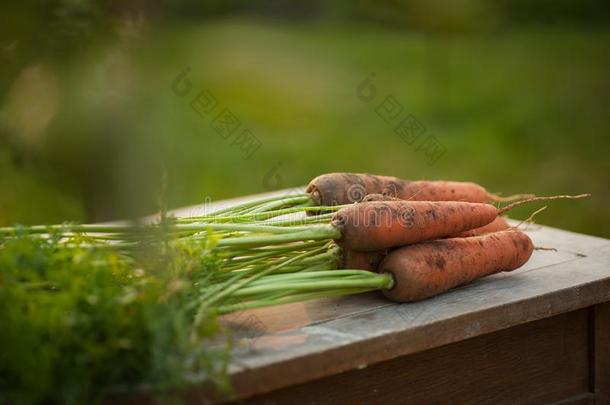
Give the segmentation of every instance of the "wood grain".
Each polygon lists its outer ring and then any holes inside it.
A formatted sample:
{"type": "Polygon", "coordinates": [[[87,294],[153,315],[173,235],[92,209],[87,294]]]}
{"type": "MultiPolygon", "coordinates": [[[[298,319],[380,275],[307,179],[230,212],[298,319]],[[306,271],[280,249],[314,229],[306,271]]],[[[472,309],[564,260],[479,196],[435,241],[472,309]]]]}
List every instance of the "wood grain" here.
{"type": "Polygon", "coordinates": [[[374,403],[437,404],[444,403],[479,404],[529,404],[552,403],[563,399],[586,400],[589,375],[587,339],[588,329],[588,318],[586,309],[564,314],[438,348],[388,361],[360,370],[355,370],[255,397],[247,402],[253,404],[272,404],[293,403],[297,404],[374,403]]]}

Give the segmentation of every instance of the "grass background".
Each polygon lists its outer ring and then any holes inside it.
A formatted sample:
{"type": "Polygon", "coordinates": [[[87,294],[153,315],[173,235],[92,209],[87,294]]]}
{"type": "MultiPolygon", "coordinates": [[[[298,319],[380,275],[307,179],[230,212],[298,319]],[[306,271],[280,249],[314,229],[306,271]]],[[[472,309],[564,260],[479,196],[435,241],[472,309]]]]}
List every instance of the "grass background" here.
{"type": "MultiPolygon", "coordinates": [[[[134,19],[123,25],[117,40],[94,37],[72,57],[59,62],[42,58],[15,65],[14,74],[5,76],[5,95],[2,102],[0,141],[0,224],[103,220],[141,215],[156,210],[163,166],[167,174],[167,203],[172,207],[302,185],[321,173],[335,171],[371,172],[411,179],[443,179],[477,181],[493,192],[551,194],[594,193],[589,201],[552,203],[536,220],[541,223],[601,236],[610,237],[609,137],[610,95],[610,30],[607,24],[518,24],[491,30],[420,30],[393,24],[346,19],[292,20],[255,16],[218,16],[203,21],[187,19],[159,24],[134,19]],[[218,99],[219,108],[228,107],[261,142],[261,148],[247,160],[237,146],[219,136],[210,126],[211,118],[201,118],[189,105],[189,97],[205,88],[218,99]],[[434,135],[447,151],[431,166],[423,152],[403,141],[374,110],[390,94],[426,128],[426,135],[434,135]],[[355,96],[358,85],[373,72],[378,98],[367,104],[355,96]],[[193,90],[186,98],[172,92],[172,82],[187,66],[193,90]]],[[[525,218],[534,206],[514,212],[514,216],[525,218]]]]}

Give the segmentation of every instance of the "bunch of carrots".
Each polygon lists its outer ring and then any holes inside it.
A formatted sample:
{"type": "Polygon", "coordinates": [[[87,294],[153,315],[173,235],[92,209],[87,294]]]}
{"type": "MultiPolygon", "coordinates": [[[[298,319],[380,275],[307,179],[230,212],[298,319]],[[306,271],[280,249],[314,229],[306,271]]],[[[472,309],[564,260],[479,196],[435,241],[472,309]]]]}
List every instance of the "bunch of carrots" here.
{"type": "Polygon", "coordinates": [[[393,177],[346,173],[332,173],[317,177],[308,186],[306,196],[295,196],[291,198],[309,198],[300,204],[303,211],[329,222],[310,226],[309,230],[336,243],[336,254],[340,270],[318,274],[307,272],[283,277],[283,282],[275,286],[263,279],[239,292],[239,297],[248,298],[248,292],[280,294],[284,291],[317,291],[327,296],[336,293],[335,289],[350,285],[366,290],[381,289],[386,297],[399,302],[408,302],[428,298],[487,275],[517,269],[527,262],[534,249],[533,243],[525,233],[510,227],[502,215],[516,206],[535,201],[585,197],[589,195],[540,197],[527,194],[502,197],[490,193],[477,184],[466,182],[428,181],[405,181],[393,177]],[[374,272],[377,276],[363,279],[359,270],[374,272]],[[502,209],[489,203],[512,202],[502,209]],[[315,209],[303,206],[328,207],[315,209]]]}
{"type": "MultiPolygon", "coordinates": [[[[145,226],[124,223],[109,225],[58,225],[29,227],[26,232],[44,235],[59,233],[68,246],[73,235],[85,235],[92,247],[117,249],[129,258],[143,243],[156,243],[159,232],[182,243],[200,245],[205,242],[223,259],[220,269],[210,274],[195,300],[199,308],[196,313],[200,319],[208,311],[226,313],[240,309],[378,290],[393,301],[406,302],[424,299],[485,276],[502,271],[511,271],[526,263],[535,247],[526,234],[510,227],[502,215],[514,207],[534,201],[584,197],[588,195],[539,197],[527,194],[502,197],[490,193],[476,183],[443,181],[406,181],[394,177],[347,173],[329,173],[313,179],[304,194],[266,198],[229,207],[201,216],[174,218],[163,216],[158,223],[145,226]],[[491,203],[511,202],[501,209],[491,203]]],[[[0,237],[10,237],[16,232],[16,228],[0,228],[0,237]]]]}
{"type": "MultiPolygon", "coordinates": [[[[269,267],[254,277],[242,269],[235,275],[243,280],[238,288],[232,284],[225,285],[240,302],[239,306],[223,306],[221,312],[229,312],[238,308],[272,305],[314,298],[357,293],[362,291],[381,290],[387,298],[400,302],[416,301],[434,296],[455,287],[497,272],[514,270],[526,263],[534,250],[534,245],[528,236],[515,228],[510,227],[502,215],[516,206],[539,200],[582,198],[588,195],[540,197],[527,194],[502,197],[490,193],[477,184],[467,182],[421,181],[409,182],[392,177],[345,173],[332,173],[317,177],[309,185],[305,194],[248,203],[244,206],[232,207],[232,217],[223,217],[227,212],[214,212],[217,221],[250,221],[272,227],[285,227],[285,234],[265,237],[265,243],[318,243],[316,257],[325,257],[315,268],[305,266],[296,271],[283,271],[269,267]],[[497,208],[493,203],[512,202],[503,208],[497,208]],[[286,217],[296,213],[304,213],[308,216],[286,217]]],[[[210,221],[209,216],[178,219],[183,222],[210,221]]],[[[244,245],[254,243],[257,238],[245,237],[238,242],[244,245]]],[[[257,248],[269,249],[268,245],[257,248]]]]}

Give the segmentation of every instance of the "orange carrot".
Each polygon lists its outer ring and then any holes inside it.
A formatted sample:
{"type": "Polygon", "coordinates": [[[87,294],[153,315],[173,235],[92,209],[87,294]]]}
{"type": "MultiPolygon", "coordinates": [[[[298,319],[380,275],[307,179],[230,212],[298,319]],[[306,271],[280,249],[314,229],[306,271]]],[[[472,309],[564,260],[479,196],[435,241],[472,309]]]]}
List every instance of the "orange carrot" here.
{"type": "MultiPolygon", "coordinates": [[[[345,269],[358,269],[376,272],[378,271],[378,266],[388,254],[391,251],[388,249],[381,250],[368,252],[364,251],[346,250],[342,250],[342,260],[340,268],[345,269]]],[[[488,224],[481,227],[459,233],[460,234],[450,237],[466,237],[479,236],[490,233],[506,230],[510,228],[504,217],[497,217],[495,220],[488,224]]]]}
{"type": "Polygon", "coordinates": [[[370,194],[380,194],[392,196],[403,200],[424,201],[456,201],[477,202],[500,201],[512,201],[523,198],[530,197],[532,195],[517,195],[504,198],[487,192],[484,188],[475,183],[469,182],[441,181],[407,181],[394,177],[352,173],[329,173],[317,177],[310,182],[307,191],[317,205],[342,205],[362,201],[364,197],[370,194]]]}
{"type": "MultiPolygon", "coordinates": [[[[373,251],[365,252],[367,251],[343,250],[342,253],[342,262],[340,268],[347,269],[359,269],[377,272],[378,266],[389,253],[389,249],[382,249],[384,250],[373,251]]],[[[466,237],[479,236],[490,233],[506,230],[510,228],[504,217],[497,217],[495,220],[488,224],[481,227],[466,231],[450,237],[466,237]]]]}
{"type": "Polygon", "coordinates": [[[342,250],[342,260],[340,268],[345,269],[358,269],[376,272],[380,263],[381,263],[387,254],[389,250],[382,250],[369,252],[365,252],[352,250],[342,250]]]}
{"type": "MultiPolygon", "coordinates": [[[[505,218],[503,217],[497,217],[495,220],[488,224],[481,227],[466,231],[456,235],[452,235],[451,237],[460,237],[479,236],[488,233],[509,229],[510,227],[505,218]]],[[[400,200],[397,198],[386,195],[380,194],[369,194],[362,200],[363,202],[382,201],[389,201],[400,200]]]]}
{"type": "Polygon", "coordinates": [[[380,265],[379,272],[392,274],[395,283],[391,289],[382,291],[385,296],[395,301],[402,302],[416,301],[437,295],[457,286],[468,283],[476,279],[502,271],[511,271],[525,264],[534,250],[533,243],[527,235],[519,231],[509,230],[474,237],[445,239],[425,242],[403,247],[389,254],[380,265]]]}
{"type": "Polygon", "coordinates": [[[331,220],[332,225],[340,231],[339,243],[344,249],[360,251],[374,251],[440,238],[450,237],[491,223],[498,216],[520,205],[536,201],[563,199],[576,199],[590,197],[589,193],[574,196],[563,195],[544,197],[534,197],[512,203],[502,208],[497,208],[491,204],[448,201],[439,202],[394,200],[390,201],[376,201],[353,204],[338,210],[331,220]]]}
{"type": "Polygon", "coordinates": [[[384,201],[390,201],[399,200],[401,199],[385,194],[367,194],[362,200],[362,202],[384,201]]]}
{"type": "Polygon", "coordinates": [[[374,251],[418,242],[426,240],[441,238],[450,236],[488,224],[496,218],[498,211],[494,206],[488,204],[460,202],[440,202],[406,201],[400,200],[359,203],[340,209],[334,216],[331,222],[341,233],[340,244],[345,250],[368,251],[374,251]]]}
{"type": "Polygon", "coordinates": [[[481,227],[459,233],[452,237],[463,237],[480,236],[489,233],[496,232],[509,229],[510,227],[505,218],[500,216],[499,216],[490,223],[481,227]]]}

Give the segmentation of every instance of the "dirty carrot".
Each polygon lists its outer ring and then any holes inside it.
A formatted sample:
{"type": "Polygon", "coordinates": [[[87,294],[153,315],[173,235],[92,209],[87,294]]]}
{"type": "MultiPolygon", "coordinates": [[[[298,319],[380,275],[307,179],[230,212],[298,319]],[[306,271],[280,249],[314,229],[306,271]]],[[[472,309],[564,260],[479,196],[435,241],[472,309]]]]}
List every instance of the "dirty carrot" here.
{"type": "Polygon", "coordinates": [[[392,274],[394,281],[393,287],[382,291],[385,296],[395,301],[403,302],[416,301],[437,295],[457,286],[468,283],[476,279],[502,271],[511,271],[525,264],[534,250],[533,243],[527,235],[519,231],[509,230],[466,238],[455,238],[431,241],[403,247],[389,254],[380,265],[380,272],[392,274]]]}
{"type": "Polygon", "coordinates": [[[355,204],[339,209],[330,222],[341,234],[338,242],[345,250],[373,251],[415,243],[428,240],[453,236],[489,224],[502,214],[520,205],[536,201],[562,199],[575,199],[589,197],[588,193],[575,196],[564,195],[547,197],[535,197],[512,203],[502,208],[497,208],[491,204],[449,201],[438,202],[393,200],[389,201],[375,201],[355,204]]]}
{"type": "Polygon", "coordinates": [[[481,227],[459,233],[454,237],[463,237],[480,236],[489,233],[496,232],[509,229],[511,225],[509,225],[504,217],[499,216],[488,224],[481,227]]]}
{"type": "MultiPolygon", "coordinates": [[[[380,264],[390,251],[389,248],[375,251],[367,251],[343,250],[341,256],[340,268],[349,269],[359,269],[377,272],[380,264]]],[[[510,229],[509,225],[504,217],[497,217],[494,221],[481,227],[466,231],[450,237],[466,237],[479,236],[490,233],[510,229]]]]}
{"type": "Polygon", "coordinates": [[[316,205],[339,205],[362,201],[365,196],[371,194],[383,194],[406,200],[423,201],[439,201],[494,202],[513,201],[533,196],[530,194],[503,197],[489,193],[484,187],[472,182],[442,181],[407,181],[395,177],[353,173],[328,173],[315,178],[308,184],[307,191],[316,205]]]}
{"type": "Polygon", "coordinates": [[[488,224],[496,218],[498,209],[491,205],[482,203],[405,201],[370,202],[357,204],[343,208],[336,213],[331,222],[341,233],[340,244],[345,250],[372,251],[414,243],[426,240],[441,238],[453,235],[488,224]]]}
{"type": "Polygon", "coordinates": [[[379,265],[388,253],[388,249],[382,249],[382,250],[367,252],[352,250],[343,250],[341,257],[340,268],[345,269],[355,269],[366,270],[376,272],[379,265]]]}

